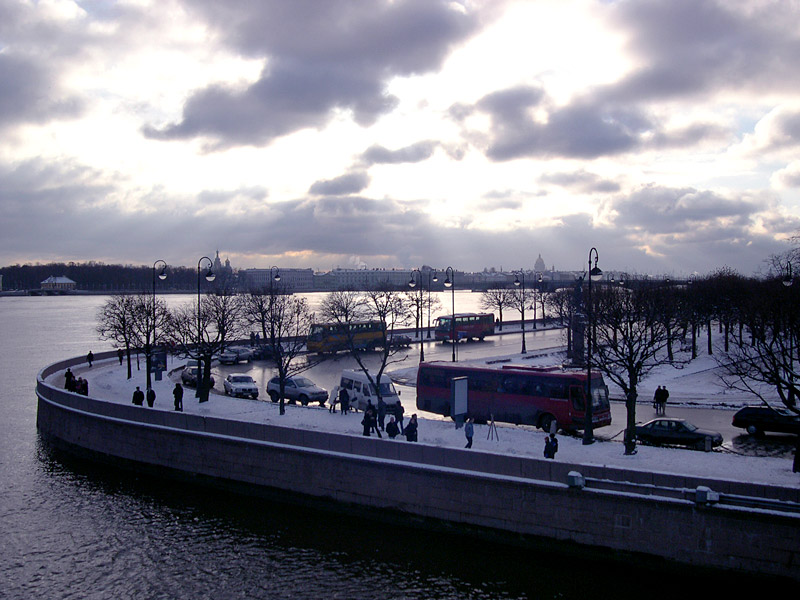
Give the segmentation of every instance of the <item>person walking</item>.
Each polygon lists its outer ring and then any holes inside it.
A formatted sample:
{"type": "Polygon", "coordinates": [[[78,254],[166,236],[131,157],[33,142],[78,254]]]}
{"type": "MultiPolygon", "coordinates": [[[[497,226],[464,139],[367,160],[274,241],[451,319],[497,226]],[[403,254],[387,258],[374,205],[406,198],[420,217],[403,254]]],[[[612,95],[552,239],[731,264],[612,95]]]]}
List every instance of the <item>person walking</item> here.
{"type": "Polygon", "coordinates": [[[349,411],[349,396],[348,392],[346,388],[342,387],[339,392],[340,414],[347,414],[349,411]]]}
{"type": "Polygon", "coordinates": [[[545,442],[544,453],[544,457],[550,459],[554,459],[555,455],[558,450],[558,441],[556,437],[555,433],[550,433],[548,438],[546,436],[545,442]]]}
{"type": "Polygon", "coordinates": [[[404,433],[404,409],[399,399],[396,403],[394,414],[396,418],[400,433],[402,436],[404,433]]]}
{"type": "Polygon", "coordinates": [[[365,410],[363,416],[361,423],[363,428],[362,435],[366,437],[370,437],[371,433],[373,415],[372,414],[373,409],[370,403],[365,410]]]}
{"type": "Polygon", "coordinates": [[[174,402],[174,411],[183,411],[183,406],[182,402],[184,390],[180,383],[176,383],[173,390],[174,402]]]}
{"type": "Polygon", "coordinates": [[[400,432],[399,428],[395,419],[394,416],[390,416],[390,421],[386,426],[385,430],[390,439],[395,439],[400,432]]]}
{"type": "Polygon", "coordinates": [[[464,428],[465,430],[465,436],[467,440],[467,444],[466,444],[465,448],[470,448],[472,447],[474,431],[474,419],[469,417],[466,421],[464,428]]]}
{"type": "Polygon", "coordinates": [[[139,406],[143,406],[145,398],[144,393],[140,389],[138,385],[133,393],[132,404],[139,406]]]}
{"type": "Polygon", "coordinates": [[[656,412],[657,415],[658,413],[659,406],[660,392],[661,386],[657,386],[657,388],[654,392],[653,401],[653,408],[656,412]]]}
{"type": "Polygon", "coordinates": [[[148,388],[147,391],[146,395],[146,399],[148,406],[152,408],[154,404],[156,398],[156,394],[153,388],[148,388]]]}
{"type": "Polygon", "coordinates": [[[662,386],[661,400],[660,407],[661,415],[665,415],[666,411],[666,407],[669,396],[669,392],[666,387],[667,386],[662,386]]]}
{"type": "Polygon", "coordinates": [[[120,347],[117,351],[118,361],[119,359],[119,364],[122,365],[123,363],[124,353],[122,349],[120,347]]]}
{"type": "Polygon", "coordinates": [[[374,431],[379,438],[382,438],[381,433],[378,427],[378,421],[377,410],[375,406],[368,399],[368,405],[364,415],[369,414],[369,419],[368,417],[370,432],[374,431]]]}
{"type": "Polygon", "coordinates": [[[87,355],[86,358],[89,367],[92,367],[92,365],[94,358],[93,352],[90,350],[87,355]]]}
{"type": "Polygon", "coordinates": [[[418,442],[418,428],[417,415],[413,414],[408,424],[406,425],[404,433],[408,442],[418,442]]]}

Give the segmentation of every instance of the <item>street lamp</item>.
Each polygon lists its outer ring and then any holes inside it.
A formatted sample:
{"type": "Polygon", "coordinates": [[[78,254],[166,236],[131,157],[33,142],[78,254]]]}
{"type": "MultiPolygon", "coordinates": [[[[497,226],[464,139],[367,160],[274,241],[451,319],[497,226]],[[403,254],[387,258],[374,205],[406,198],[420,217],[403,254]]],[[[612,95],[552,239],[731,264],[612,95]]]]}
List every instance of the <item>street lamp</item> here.
{"type": "Polygon", "coordinates": [[[151,375],[150,371],[152,366],[152,356],[155,349],[157,332],[156,327],[156,320],[157,316],[156,307],[156,270],[157,266],[162,265],[158,274],[158,279],[164,281],[167,277],[167,265],[165,261],[158,259],[160,260],[155,261],[152,268],[152,302],[153,308],[152,312],[153,322],[153,328],[152,347],[149,354],[150,359],[147,368],[146,387],[151,388],[151,375]]]}
{"type": "MultiPolygon", "coordinates": [[[[416,334],[419,338],[420,350],[420,356],[419,361],[424,363],[424,350],[423,341],[421,333],[422,305],[422,287],[420,284],[419,295],[419,303],[417,307],[416,330],[416,334]]],[[[418,283],[421,284],[421,271],[418,269],[413,269],[408,285],[412,289],[416,287],[418,283]],[[417,280],[414,279],[414,273],[417,273],[417,280]]]]}
{"type": "Polygon", "coordinates": [[[522,328],[522,348],[521,353],[526,355],[525,326],[525,305],[526,301],[525,292],[525,279],[524,270],[520,270],[519,272],[521,276],[521,282],[519,276],[515,277],[514,285],[519,286],[521,285],[521,306],[522,328]]]}
{"type": "MultiPolygon", "coordinates": [[[[794,327],[793,310],[790,303],[789,312],[789,330],[788,334],[789,338],[789,370],[788,368],[790,386],[789,389],[789,403],[793,406],[795,402],[793,372],[793,358],[794,350],[793,345],[794,327]]],[[[793,281],[792,268],[791,262],[787,262],[785,274],[782,280],[783,285],[788,288],[788,287],[792,286],[793,281]]]]}
{"type": "Polygon", "coordinates": [[[431,337],[431,326],[430,322],[431,312],[431,281],[438,282],[438,278],[437,274],[435,270],[428,270],[428,309],[427,328],[427,332],[426,336],[429,340],[431,337]]]}
{"type": "MultiPolygon", "coordinates": [[[[198,358],[202,344],[201,303],[200,287],[201,283],[201,265],[204,260],[208,261],[208,267],[204,276],[209,283],[214,281],[216,276],[213,271],[213,261],[205,255],[198,260],[197,269],[197,323],[198,327],[197,334],[197,346],[198,358]]],[[[198,368],[196,388],[196,397],[201,397],[201,390],[203,383],[200,371],[202,361],[198,360],[198,368]]]]}
{"type": "Polygon", "coordinates": [[[455,313],[455,306],[454,299],[455,283],[454,270],[450,266],[445,270],[446,278],[443,285],[447,288],[451,288],[452,309],[451,324],[452,361],[452,362],[456,362],[456,346],[455,323],[456,316],[455,313]]]}
{"type": "Polygon", "coordinates": [[[602,271],[597,267],[598,257],[598,253],[594,247],[589,250],[588,306],[587,310],[588,318],[587,353],[587,397],[585,405],[585,422],[582,442],[584,446],[594,443],[593,430],[593,404],[591,371],[592,343],[594,334],[593,329],[592,298],[592,281],[598,281],[602,279],[602,271]],[[594,254],[594,267],[592,267],[592,254],[594,254]]]}
{"type": "Polygon", "coordinates": [[[270,308],[269,314],[270,322],[270,343],[273,349],[275,348],[274,317],[273,305],[274,301],[274,294],[273,283],[282,281],[278,267],[273,265],[270,269],[270,300],[269,304],[270,308]],[[275,273],[273,276],[273,269],[275,273]]]}

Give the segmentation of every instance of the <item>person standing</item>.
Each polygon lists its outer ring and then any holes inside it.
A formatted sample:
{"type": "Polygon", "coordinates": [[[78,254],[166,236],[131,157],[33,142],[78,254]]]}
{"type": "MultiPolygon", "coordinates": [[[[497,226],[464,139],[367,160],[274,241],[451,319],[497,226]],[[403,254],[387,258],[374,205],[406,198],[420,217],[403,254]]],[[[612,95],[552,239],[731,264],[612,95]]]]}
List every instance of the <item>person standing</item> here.
{"type": "Polygon", "coordinates": [[[654,393],[653,400],[653,408],[656,412],[656,414],[658,414],[659,406],[660,392],[661,386],[657,386],[657,388],[654,393]]]}
{"type": "Polygon", "coordinates": [[[118,361],[119,359],[119,364],[122,365],[123,363],[124,353],[122,349],[120,347],[117,351],[118,361]]]}
{"type": "Polygon", "coordinates": [[[663,416],[666,412],[666,407],[669,396],[669,392],[666,387],[667,386],[662,386],[661,400],[660,409],[663,416]]]}
{"type": "Polygon", "coordinates": [[[404,409],[399,399],[396,403],[395,411],[395,415],[401,436],[404,434],[404,409]]]}
{"type": "Polygon", "coordinates": [[[68,367],[65,373],[65,389],[72,392],[75,388],[75,377],[70,368],[68,367]]]}
{"type": "Polygon", "coordinates": [[[144,394],[140,389],[138,385],[133,393],[132,402],[134,405],[141,406],[143,405],[145,399],[144,394]]]}
{"type": "Polygon", "coordinates": [[[147,391],[146,398],[148,406],[152,408],[154,404],[156,398],[156,394],[153,388],[148,388],[147,391]]]}
{"type": "Polygon", "coordinates": [[[556,437],[555,433],[550,433],[549,436],[545,440],[544,457],[550,459],[554,459],[555,455],[558,450],[558,441],[556,437]]]}
{"type": "Polygon", "coordinates": [[[94,358],[93,352],[90,350],[87,355],[86,359],[89,367],[92,367],[92,365],[94,358]]]}
{"type": "Polygon", "coordinates": [[[349,395],[346,388],[342,387],[339,392],[340,414],[347,414],[349,411],[349,395]]]}
{"type": "Polygon", "coordinates": [[[465,434],[467,441],[465,448],[470,448],[472,447],[474,431],[474,422],[473,418],[468,418],[466,422],[464,427],[465,431],[465,434]]]}
{"type": "Polygon", "coordinates": [[[369,437],[371,433],[372,413],[372,407],[370,403],[365,410],[363,416],[361,423],[363,428],[362,436],[369,437]]]}
{"type": "Polygon", "coordinates": [[[418,428],[417,415],[413,414],[409,422],[405,428],[405,435],[408,442],[418,442],[418,428]]]}
{"type": "Polygon", "coordinates": [[[183,389],[180,383],[176,383],[173,390],[174,402],[174,411],[182,411],[183,409],[182,401],[183,397],[183,389]]]}
{"type": "Polygon", "coordinates": [[[395,420],[394,416],[390,416],[390,421],[386,426],[385,430],[390,439],[394,439],[400,432],[396,421],[395,420]]]}

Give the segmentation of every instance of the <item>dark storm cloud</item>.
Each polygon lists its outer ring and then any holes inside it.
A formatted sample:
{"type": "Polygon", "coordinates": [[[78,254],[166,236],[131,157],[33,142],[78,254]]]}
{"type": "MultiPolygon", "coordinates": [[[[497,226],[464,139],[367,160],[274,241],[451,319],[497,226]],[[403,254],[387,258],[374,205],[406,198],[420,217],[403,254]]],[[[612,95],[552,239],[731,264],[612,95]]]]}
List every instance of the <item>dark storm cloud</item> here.
{"type": "Polygon", "coordinates": [[[645,0],[636,2],[625,2],[615,5],[612,14],[621,27],[629,33],[629,48],[643,65],[621,81],[604,89],[602,93],[606,101],[622,101],[661,100],[716,92],[720,90],[783,91],[796,92],[800,86],[795,67],[800,61],[800,15],[794,2],[735,3],[723,1],[670,0],[645,0]]]}
{"type": "Polygon", "coordinates": [[[228,2],[200,1],[186,4],[211,26],[232,49],[254,58],[265,58],[266,65],[257,82],[241,91],[214,85],[195,91],[185,104],[181,121],[161,128],[149,126],[144,129],[146,136],[158,139],[208,138],[219,148],[237,145],[263,145],[280,136],[305,128],[320,128],[326,123],[334,109],[350,110],[358,124],[367,125],[394,108],[397,100],[386,93],[386,83],[394,77],[428,72],[437,69],[454,46],[468,38],[478,27],[478,15],[457,10],[447,0],[411,0],[363,2],[359,0],[249,2],[245,0],[233,0],[228,2]]]}
{"type": "Polygon", "coordinates": [[[556,185],[568,189],[580,192],[589,193],[611,193],[620,191],[620,186],[617,182],[602,178],[598,175],[584,170],[569,172],[547,173],[539,177],[539,182],[546,185],[556,185]]]}
{"type": "Polygon", "coordinates": [[[309,193],[315,195],[346,195],[359,193],[369,185],[370,179],[366,172],[349,173],[329,180],[317,181],[310,186],[309,193]]]}
{"type": "Polygon", "coordinates": [[[379,145],[374,145],[367,149],[361,156],[361,160],[368,164],[389,164],[412,163],[421,162],[430,158],[438,145],[438,142],[426,140],[395,150],[391,150],[379,145]]]}

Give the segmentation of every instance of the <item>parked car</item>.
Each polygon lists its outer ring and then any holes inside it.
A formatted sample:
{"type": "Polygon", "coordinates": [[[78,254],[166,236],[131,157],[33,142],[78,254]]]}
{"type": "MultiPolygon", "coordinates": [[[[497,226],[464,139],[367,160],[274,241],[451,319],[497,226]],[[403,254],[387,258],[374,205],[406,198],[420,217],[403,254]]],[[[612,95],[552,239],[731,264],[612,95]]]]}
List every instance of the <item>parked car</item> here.
{"type": "MultiPolygon", "coordinates": [[[[198,369],[202,367],[202,363],[196,360],[188,360],[186,365],[181,373],[181,380],[183,384],[192,387],[197,387],[198,369]]],[[[215,380],[212,374],[210,378],[210,387],[213,388],[215,384],[215,380]]]]}
{"type": "Polygon", "coordinates": [[[259,394],[257,385],[254,379],[249,375],[237,373],[227,375],[223,383],[225,394],[237,397],[244,397],[249,396],[256,400],[259,394]]]}
{"type": "MultiPolygon", "coordinates": [[[[300,402],[304,407],[311,402],[317,402],[321,405],[325,404],[328,398],[328,391],[318,386],[308,378],[300,376],[288,377],[285,383],[284,395],[285,399],[291,402],[300,402]]],[[[280,381],[278,377],[274,377],[268,381],[267,392],[273,402],[278,402],[280,398],[280,381]]]]}
{"type": "Polygon", "coordinates": [[[800,416],[785,409],[766,407],[744,407],[733,416],[732,426],[745,429],[749,434],[758,437],[763,436],[765,432],[791,433],[800,435],[800,416]]]}
{"type": "Polygon", "coordinates": [[[723,441],[722,435],[717,432],[701,429],[684,419],[670,418],[657,418],[635,428],[637,438],[644,443],[656,445],[664,444],[685,446],[697,449],[706,449],[706,440],[710,440],[711,447],[716,447],[721,445],[723,441]]]}
{"type": "Polygon", "coordinates": [[[238,347],[230,347],[219,355],[218,359],[221,364],[226,364],[228,365],[237,364],[241,362],[249,362],[251,358],[251,353],[249,349],[238,347]]]}
{"type": "Polygon", "coordinates": [[[406,335],[402,334],[395,334],[390,337],[389,341],[390,347],[394,348],[405,347],[409,347],[412,342],[412,338],[406,335]]]}
{"type": "Polygon", "coordinates": [[[252,351],[251,359],[256,360],[265,360],[273,358],[273,350],[271,345],[267,344],[258,344],[252,351]]]}

